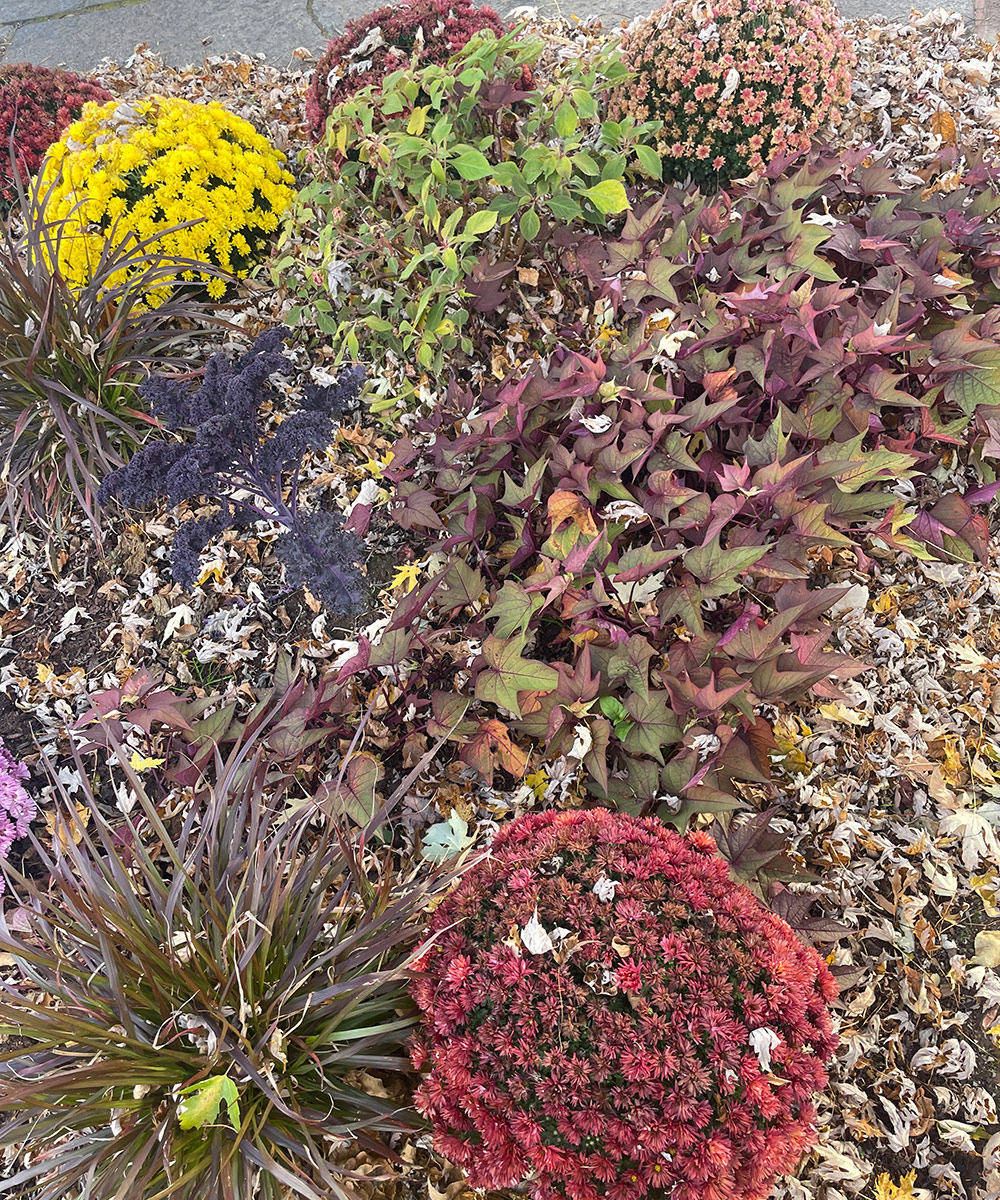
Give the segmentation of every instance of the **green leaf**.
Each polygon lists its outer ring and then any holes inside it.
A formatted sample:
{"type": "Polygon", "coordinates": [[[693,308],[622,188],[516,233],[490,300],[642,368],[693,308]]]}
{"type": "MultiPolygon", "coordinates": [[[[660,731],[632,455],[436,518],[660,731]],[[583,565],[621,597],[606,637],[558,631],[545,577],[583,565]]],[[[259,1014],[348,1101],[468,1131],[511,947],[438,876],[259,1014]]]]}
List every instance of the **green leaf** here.
{"type": "Polygon", "coordinates": [[[583,88],[573,88],[572,93],[573,101],[579,113],[585,120],[589,120],[595,117],[597,112],[597,107],[595,98],[589,91],[583,88]]]}
{"type": "Polygon", "coordinates": [[[521,202],[514,196],[496,194],[491,201],[491,209],[497,212],[501,219],[506,221],[514,215],[521,206],[521,202]]]}
{"type": "Polygon", "coordinates": [[[202,1128],[216,1121],[222,1104],[226,1104],[228,1118],[234,1129],[240,1130],[239,1094],[235,1084],[225,1075],[216,1075],[207,1078],[182,1090],[180,1094],[185,1097],[177,1107],[178,1121],[182,1129],[202,1128]]]}
{"type": "Polygon", "coordinates": [[[578,123],[578,115],[571,101],[565,100],[556,109],[553,120],[556,132],[560,138],[568,138],[576,130],[578,123]]]}
{"type": "Polygon", "coordinates": [[[561,193],[555,193],[549,201],[548,206],[552,215],[561,220],[569,222],[582,216],[582,209],[579,203],[571,196],[561,193]]]}
{"type": "Polygon", "coordinates": [[[588,152],[584,150],[580,150],[573,155],[572,159],[572,163],[575,168],[590,176],[599,176],[601,172],[601,168],[595,158],[588,152]]]}
{"type": "Polygon", "coordinates": [[[232,702],[219,709],[214,713],[196,722],[192,727],[192,731],[199,744],[204,745],[215,744],[223,741],[236,723],[237,701],[232,702]]]}
{"type": "Polygon", "coordinates": [[[444,573],[443,579],[436,593],[436,602],[442,607],[456,608],[477,604],[484,590],[484,583],[482,573],[460,558],[454,558],[444,573]]]}
{"type": "Polygon", "coordinates": [[[1000,370],[996,364],[976,364],[970,369],[951,374],[945,383],[944,395],[947,400],[958,405],[966,416],[972,416],[978,407],[992,407],[1000,405],[1000,370]]]}
{"type": "Polygon", "coordinates": [[[602,713],[616,722],[626,718],[627,714],[624,704],[617,697],[611,696],[603,696],[599,698],[599,706],[602,713]]]}
{"type": "Polygon", "coordinates": [[[610,718],[614,728],[615,735],[623,743],[635,723],[629,719],[625,706],[617,697],[609,696],[604,696],[599,698],[599,706],[603,714],[610,718]]]}
{"type": "Polygon", "coordinates": [[[533,208],[529,208],[522,213],[519,222],[519,232],[524,239],[529,242],[535,239],[538,235],[540,231],[540,219],[537,213],[533,208]]]}
{"type": "Polygon", "coordinates": [[[747,438],[743,448],[747,464],[753,468],[782,461],[789,441],[789,435],[783,428],[782,412],[779,408],[777,415],[760,439],[747,438]]]}
{"type": "Polygon", "coordinates": [[[460,853],[473,844],[475,838],[468,834],[468,822],[453,811],[447,821],[434,824],[423,834],[421,856],[431,863],[440,864],[460,853]]]}
{"type": "Polygon", "coordinates": [[[660,156],[652,147],[640,145],[635,148],[636,157],[645,172],[659,181],[662,177],[662,162],[660,156]]]}
{"type": "Polygon", "coordinates": [[[459,741],[472,730],[472,723],[462,720],[471,702],[471,698],[437,690],[432,697],[432,716],[427,725],[427,731],[434,738],[444,737],[459,741]]]}
{"type": "Polygon", "coordinates": [[[517,693],[524,691],[551,692],[558,686],[559,674],[553,666],[524,658],[521,653],[527,640],[525,635],[514,638],[502,639],[488,635],[483,644],[483,654],[488,664],[487,668],[479,673],[476,683],[475,694],[478,699],[494,703],[519,717],[522,716],[517,693]]]}
{"type": "Polygon", "coordinates": [[[635,723],[624,739],[625,748],[630,752],[646,754],[663,764],[663,748],[677,743],[681,737],[681,732],[676,718],[669,706],[669,695],[662,691],[652,691],[644,698],[635,693],[628,696],[625,705],[626,711],[635,723]]]}
{"type": "Polygon", "coordinates": [[[343,778],[338,784],[336,776],[321,788],[317,795],[326,809],[337,815],[345,814],[363,828],[370,821],[377,808],[376,788],[385,774],[379,759],[367,751],[357,751],[352,755],[344,769],[343,778]]]}
{"type": "Polygon", "coordinates": [[[536,492],[548,466],[551,460],[547,457],[541,456],[528,469],[525,479],[524,484],[516,484],[509,474],[504,474],[505,491],[500,503],[508,508],[520,506],[525,507],[525,501],[534,502],[536,492]]]}
{"type": "Polygon", "coordinates": [[[498,186],[513,190],[517,195],[526,196],[530,194],[527,184],[518,165],[510,161],[497,163],[493,170],[493,180],[498,186]]]}
{"type": "Polygon", "coordinates": [[[747,546],[725,550],[720,545],[716,536],[710,542],[687,551],[682,558],[682,564],[703,583],[701,590],[704,597],[712,598],[726,595],[736,589],[736,577],[755,563],[767,553],[769,546],[747,546]]]}
{"type": "Polygon", "coordinates": [[[494,228],[498,219],[498,214],[490,209],[486,209],[475,212],[471,215],[464,228],[464,233],[473,236],[484,234],[494,228]]]}
{"type": "Polygon", "coordinates": [[[499,638],[507,638],[526,631],[531,618],[541,607],[544,601],[540,592],[529,593],[518,583],[512,580],[507,580],[497,595],[495,602],[485,615],[487,619],[495,620],[494,635],[499,638]]]}
{"type": "Polygon", "coordinates": [[[623,185],[619,179],[607,179],[589,188],[583,190],[581,194],[591,201],[595,208],[604,215],[610,215],[623,211],[629,207],[627,196],[623,185]]]}
{"type": "Polygon", "coordinates": [[[456,157],[452,159],[450,165],[457,170],[463,179],[470,181],[476,181],[487,177],[492,174],[492,167],[482,152],[473,148],[469,148],[456,157]]]}

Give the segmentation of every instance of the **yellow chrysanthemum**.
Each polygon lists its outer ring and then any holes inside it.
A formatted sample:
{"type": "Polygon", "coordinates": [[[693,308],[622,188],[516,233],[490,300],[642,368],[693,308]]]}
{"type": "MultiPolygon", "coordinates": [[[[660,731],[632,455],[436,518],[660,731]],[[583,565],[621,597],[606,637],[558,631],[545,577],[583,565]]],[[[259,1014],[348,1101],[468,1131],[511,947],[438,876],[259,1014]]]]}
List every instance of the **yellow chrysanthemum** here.
{"type": "MultiPolygon", "coordinates": [[[[59,248],[59,267],[70,285],[86,284],[108,240],[117,245],[133,236],[139,243],[154,238],[149,248],[174,258],[209,263],[244,278],[293,195],[293,178],[283,166],[284,158],[251,124],[214,102],[203,104],[153,95],[131,104],[114,100],[102,106],[90,105],[49,151],[41,169],[43,196],[48,190],[45,212],[47,220],[66,220],[59,248]],[[174,227],[195,221],[183,230],[174,227]]],[[[184,271],[181,277],[202,279],[210,296],[221,299],[226,289],[225,281],[201,272],[184,271]]],[[[167,299],[163,289],[149,296],[150,305],[167,299]]]]}

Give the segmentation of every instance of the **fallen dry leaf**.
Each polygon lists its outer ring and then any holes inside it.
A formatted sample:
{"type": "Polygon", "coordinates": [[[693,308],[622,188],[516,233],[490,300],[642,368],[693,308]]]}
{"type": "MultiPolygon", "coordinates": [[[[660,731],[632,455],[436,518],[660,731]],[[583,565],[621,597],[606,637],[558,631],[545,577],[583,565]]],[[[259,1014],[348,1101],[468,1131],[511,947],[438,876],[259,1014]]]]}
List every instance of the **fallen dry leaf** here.
{"type": "Polygon", "coordinates": [[[978,933],[975,939],[975,956],[971,961],[975,964],[991,968],[1000,967],[1000,930],[989,930],[978,933]]]}

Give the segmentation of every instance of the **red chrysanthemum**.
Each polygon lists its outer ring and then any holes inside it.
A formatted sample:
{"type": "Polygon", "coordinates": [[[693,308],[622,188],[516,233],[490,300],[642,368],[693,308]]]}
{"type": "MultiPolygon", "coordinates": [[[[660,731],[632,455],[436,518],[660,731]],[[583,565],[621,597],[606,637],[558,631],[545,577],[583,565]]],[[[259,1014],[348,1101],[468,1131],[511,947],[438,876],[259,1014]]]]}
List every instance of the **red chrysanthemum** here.
{"type": "Polygon", "coordinates": [[[25,182],[36,173],[48,148],[59,139],[65,128],[79,117],[86,102],[104,103],[113,98],[105,89],[70,72],[22,63],[0,64],[0,213],[12,203],[16,195],[10,150],[13,139],[14,158],[25,182]]]}
{"type": "Polygon", "coordinates": [[[777,1175],[793,1166],[814,1132],[813,1094],[828,1080],[824,1066],[836,1046],[827,1006],[837,991],[824,961],[731,875],[704,832],[682,837],[654,818],[639,819],[599,810],[532,814],[509,824],[436,911],[412,993],[424,1017],[411,1047],[414,1064],[430,1068],[417,1094],[418,1107],[431,1121],[439,1150],[465,1169],[473,1187],[504,1188],[529,1178],[534,1200],[630,1200],[666,1190],[673,1200],[759,1200],[769,1194],[777,1175]]]}
{"type": "Polygon", "coordinates": [[[506,25],[491,7],[474,5],[468,0],[409,0],[403,4],[383,6],[363,17],[348,22],[344,34],[331,41],[316,67],[306,98],[306,121],[314,142],[322,139],[330,111],[363,87],[377,85],[386,75],[409,65],[416,51],[420,65],[442,64],[461,49],[479,29],[488,29],[500,36],[506,31],[506,25]]]}

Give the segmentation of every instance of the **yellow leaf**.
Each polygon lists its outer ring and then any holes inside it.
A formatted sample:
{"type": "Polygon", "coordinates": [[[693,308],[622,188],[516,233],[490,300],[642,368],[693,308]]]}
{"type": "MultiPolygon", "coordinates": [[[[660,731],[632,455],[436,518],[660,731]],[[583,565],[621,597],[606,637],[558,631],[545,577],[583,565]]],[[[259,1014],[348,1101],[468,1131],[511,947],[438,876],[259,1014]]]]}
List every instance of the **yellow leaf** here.
{"type": "Polygon", "coordinates": [[[48,665],[39,663],[36,669],[36,677],[39,683],[45,685],[49,679],[53,677],[54,673],[53,669],[48,665]]]}
{"type": "Polygon", "coordinates": [[[597,537],[598,531],[590,506],[584,498],[570,491],[557,490],[548,498],[547,509],[554,533],[564,522],[570,521],[585,534],[591,537],[597,537]]]}
{"type": "Polygon", "coordinates": [[[940,136],[947,145],[955,145],[957,141],[957,129],[955,120],[951,114],[943,110],[933,113],[931,119],[931,128],[933,133],[940,136]]]}
{"type": "Polygon", "coordinates": [[[656,331],[665,332],[676,317],[676,312],[669,308],[651,313],[646,320],[646,331],[651,332],[656,331]]]}
{"type": "Polygon", "coordinates": [[[836,722],[854,725],[861,725],[869,723],[870,718],[867,714],[848,709],[838,702],[835,701],[819,706],[819,712],[825,717],[836,722]]]}
{"type": "Polygon", "coordinates": [[[130,762],[132,769],[136,771],[141,771],[163,765],[165,758],[146,758],[139,755],[137,751],[133,751],[130,762]]]}
{"type": "Polygon", "coordinates": [[[407,134],[418,136],[422,134],[425,126],[428,108],[424,106],[414,108],[407,124],[406,130],[407,134]]]}
{"type": "Polygon", "coordinates": [[[537,771],[527,774],[524,779],[525,783],[534,793],[536,800],[541,801],[544,796],[545,789],[549,781],[549,777],[544,768],[539,768],[537,771]]]}
{"type": "Polygon", "coordinates": [[[914,1195],[913,1188],[916,1177],[916,1171],[911,1171],[900,1179],[899,1184],[892,1183],[889,1174],[881,1174],[876,1182],[875,1200],[913,1200],[914,1195]]]}
{"type": "Polygon", "coordinates": [[[888,589],[876,597],[871,603],[872,610],[883,615],[893,611],[896,605],[896,596],[892,589],[888,589]]]}
{"type": "Polygon", "coordinates": [[[420,563],[407,563],[400,567],[388,585],[391,591],[403,586],[407,594],[416,587],[423,568],[420,563]]]}
{"type": "Polygon", "coordinates": [[[950,738],[944,740],[944,771],[946,782],[951,783],[956,782],[963,768],[962,757],[954,739],[950,738]]]}
{"type": "Polygon", "coordinates": [[[1000,878],[995,868],[990,868],[986,873],[970,877],[970,886],[979,896],[984,906],[987,916],[994,918],[1000,916],[1000,878]]]}
{"type": "Polygon", "coordinates": [[[68,818],[61,812],[48,811],[44,813],[44,819],[48,832],[52,839],[53,849],[59,848],[63,853],[69,848],[71,840],[73,845],[78,845],[91,816],[91,810],[78,802],[75,806],[75,813],[68,818]]]}
{"type": "Polygon", "coordinates": [[[206,566],[196,581],[197,586],[203,584],[210,578],[214,578],[216,583],[221,583],[223,575],[225,572],[225,564],[217,559],[206,565],[206,566]]]}

